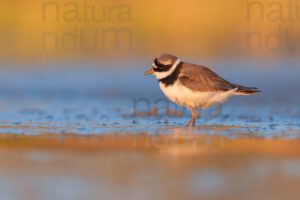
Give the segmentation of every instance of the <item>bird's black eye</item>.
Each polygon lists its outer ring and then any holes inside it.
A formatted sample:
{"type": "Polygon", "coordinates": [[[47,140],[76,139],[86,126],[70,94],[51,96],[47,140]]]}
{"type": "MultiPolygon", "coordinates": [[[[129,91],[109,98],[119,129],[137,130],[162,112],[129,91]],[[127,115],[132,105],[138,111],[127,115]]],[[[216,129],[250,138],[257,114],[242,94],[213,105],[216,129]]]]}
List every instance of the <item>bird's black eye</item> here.
{"type": "Polygon", "coordinates": [[[154,61],[154,63],[159,69],[160,65],[158,62],[157,57],[154,61]]]}
{"type": "Polygon", "coordinates": [[[157,59],[156,60],[155,58],[154,63],[159,69],[163,69],[164,67],[164,65],[159,63],[157,59]]]}

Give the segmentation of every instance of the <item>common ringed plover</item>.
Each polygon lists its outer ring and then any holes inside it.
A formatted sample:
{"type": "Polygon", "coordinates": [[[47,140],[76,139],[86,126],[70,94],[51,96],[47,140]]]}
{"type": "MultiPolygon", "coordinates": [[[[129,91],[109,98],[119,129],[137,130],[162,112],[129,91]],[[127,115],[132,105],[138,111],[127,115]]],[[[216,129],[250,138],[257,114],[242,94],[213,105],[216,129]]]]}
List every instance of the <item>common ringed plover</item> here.
{"type": "Polygon", "coordinates": [[[195,126],[195,122],[197,115],[197,108],[204,109],[215,105],[224,103],[227,99],[233,95],[251,95],[261,91],[254,87],[246,87],[231,83],[217,75],[211,68],[181,61],[180,59],[173,55],[167,54],[162,54],[154,60],[151,69],[144,74],[145,75],[153,74],[159,82],[159,85],[164,94],[172,101],[176,104],[187,107],[191,110],[192,116],[190,120],[185,126],[189,126],[193,121],[193,126],[195,126]]]}

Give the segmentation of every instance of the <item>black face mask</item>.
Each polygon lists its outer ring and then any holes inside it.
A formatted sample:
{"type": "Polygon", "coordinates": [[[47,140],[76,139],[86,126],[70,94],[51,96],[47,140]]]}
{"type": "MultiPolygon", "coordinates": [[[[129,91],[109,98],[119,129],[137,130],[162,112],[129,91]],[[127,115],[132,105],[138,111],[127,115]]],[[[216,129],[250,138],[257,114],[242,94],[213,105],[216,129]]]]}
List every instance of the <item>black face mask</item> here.
{"type": "Polygon", "coordinates": [[[164,65],[158,62],[157,57],[154,61],[154,63],[157,67],[158,68],[154,68],[153,67],[154,71],[158,72],[162,72],[167,71],[173,66],[171,65],[164,65]]]}

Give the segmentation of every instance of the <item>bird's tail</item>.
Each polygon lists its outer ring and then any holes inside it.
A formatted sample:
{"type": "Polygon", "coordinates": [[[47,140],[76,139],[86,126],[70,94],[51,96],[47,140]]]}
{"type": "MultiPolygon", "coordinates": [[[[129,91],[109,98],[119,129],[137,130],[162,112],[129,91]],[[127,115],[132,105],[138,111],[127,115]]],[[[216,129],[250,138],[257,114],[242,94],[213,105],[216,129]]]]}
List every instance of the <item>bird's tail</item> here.
{"type": "Polygon", "coordinates": [[[263,92],[257,89],[259,88],[251,87],[247,87],[235,84],[233,85],[237,88],[239,89],[233,94],[236,95],[251,95],[259,92],[263,92]]]}

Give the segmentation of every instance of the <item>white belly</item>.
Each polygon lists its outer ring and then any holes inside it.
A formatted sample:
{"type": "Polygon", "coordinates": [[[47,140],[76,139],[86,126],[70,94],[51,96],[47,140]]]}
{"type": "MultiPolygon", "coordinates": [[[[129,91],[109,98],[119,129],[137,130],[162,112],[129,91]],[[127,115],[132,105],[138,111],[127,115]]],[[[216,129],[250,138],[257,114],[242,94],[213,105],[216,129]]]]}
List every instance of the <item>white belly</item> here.
{"type": "Polygon", "coordinates": [[[160,87],[163,92],[170,100],[179,105],[184,106],[188,108],[200,108],[202,109],[210,107],[219,104],[223,103],[236,92],[237,88],[224,92],[196,92],[189,89],[182,85],[177,81],[172,85],[167,86],[169,87],[165,87],[165,85],[161,83],[159,83],[160,87]]]}

